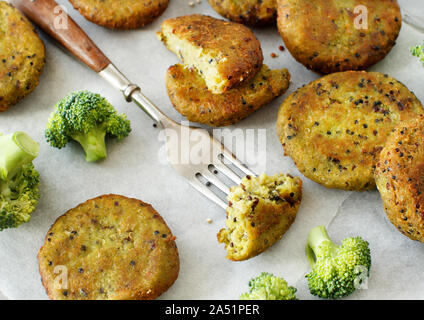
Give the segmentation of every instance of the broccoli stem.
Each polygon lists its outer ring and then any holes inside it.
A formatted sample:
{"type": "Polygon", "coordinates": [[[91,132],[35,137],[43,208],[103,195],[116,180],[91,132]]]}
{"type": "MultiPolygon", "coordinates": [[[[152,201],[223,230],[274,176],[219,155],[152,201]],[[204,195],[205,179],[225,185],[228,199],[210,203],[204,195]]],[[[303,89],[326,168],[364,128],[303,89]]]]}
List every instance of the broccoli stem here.
{"type": "Polygon", "coordinates": [[[18,131],[12,134],[6,135],[0,135],[0,179],[4,181],[12,179],[20,170],[24,165],[33,161],[38,155],[40,147],[39,144],[29,137],[26,133],[18,131]]]}
{"type": "Polygon", "coordinates": [[[310,231],[308,235],[306,250],[306,256],[312,268],[316,262],[316,257],[324,247],[330,254],[335,255],[338,247],[330,238],[324,226],[317,226],[310,231]]]}
{"type": "Polygon", "coordinates": [[[93,162],[98,161],[107,157],[107,152],[105,140],[106,130],[105,126],[101,126],[92,130],[85,134],[78,134],[71,136],[74,140],[78,141],[84,150],[85,154],[85,160],[88,162],[93,162]]]}

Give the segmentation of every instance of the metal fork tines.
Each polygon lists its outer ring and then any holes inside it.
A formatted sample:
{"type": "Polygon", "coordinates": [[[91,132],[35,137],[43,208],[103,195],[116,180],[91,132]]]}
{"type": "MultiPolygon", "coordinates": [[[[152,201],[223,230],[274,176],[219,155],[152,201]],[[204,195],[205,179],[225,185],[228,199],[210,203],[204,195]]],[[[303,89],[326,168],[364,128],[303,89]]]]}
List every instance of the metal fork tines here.
{"type": "MultiPolygon", "coordinates": [[[[241,162],[205,129],[179,125],[173,122],[172,126],[180,133],[179,137],[183,136],[180,131],[189,130],[189,134],[200,137],[203,142],[202,147],[202,154],[196,163],[191,162],[187,163],[182,163],[174,160],[179,158],[174,156],[183,150],[191,154],[195,147],[198,148],[198,142],[186,141],[187,145],[182,149],[181,144],[172,144],[167,140],[168,154],[168,160],[178,173],[187,179],[194,188],[223,209],[227,209],[227,203],[218,195],[225,196],[229,194],[230,187],[241,183],[243,175],[255,176],[254,172],[241,162]]],[[[169,128],[169,124],[167,124],[166,128],[169,128]]]]}

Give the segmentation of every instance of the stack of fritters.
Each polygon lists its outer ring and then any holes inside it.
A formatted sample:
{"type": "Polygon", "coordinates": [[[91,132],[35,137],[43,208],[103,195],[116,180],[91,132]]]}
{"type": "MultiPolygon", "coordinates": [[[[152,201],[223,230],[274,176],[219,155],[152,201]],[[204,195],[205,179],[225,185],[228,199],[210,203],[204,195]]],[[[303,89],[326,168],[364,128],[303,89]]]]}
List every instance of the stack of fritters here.
{"type": "Polygon", "coordinates": [[[223,21],[207,16],[197,14],[170,19],[163,22],[158,36],[163,43],[182,60],[183,65],[176,65],[169,68],[166,79],[166,84],[169,96],[175,108],[189,120],[214,126],[223,126],[233,124],[244,118],[285,92],[289,86],[290,75],[287,69],[271,70],[263,64],[263,56],[260,43],[253,33],[246,27],[237,23],[223,21]]]}

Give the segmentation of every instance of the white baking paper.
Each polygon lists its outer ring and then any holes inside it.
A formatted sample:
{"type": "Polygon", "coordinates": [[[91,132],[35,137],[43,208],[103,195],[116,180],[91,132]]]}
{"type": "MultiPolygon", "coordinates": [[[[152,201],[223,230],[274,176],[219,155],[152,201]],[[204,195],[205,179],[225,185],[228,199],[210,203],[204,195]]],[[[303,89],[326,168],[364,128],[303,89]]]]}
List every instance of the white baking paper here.
{"type": "MultiPolygon", "coordinates": [[[[177,281],[160,299],[237,299],[240,293],[246,291],[249,279],[264,271],[275,273],[299,288],[299,299],[311,299],[303,276],[309,268],[303,251],[308,230],[319,224],[329,225],[329,232],[338,242],[347,236],[361,235],[370,242],[373,261],[372,272],[367,289],[357,291],[351,298],[364,299],[424,298],[423,266],[424,262],[424,245],[410,240],[398,233],[386,219],[377,191],[358,193],[327,189],[303,177],[304,187],[303,199],[296,222],[282,239],[266,252],[245,262],[233,262],[226,260],[224,247],[216,241],[216,233],[224,226],[225,212],[196,191],[168,165],[162,164],[158,156],[163,144],[158,139],[159,129],[152,128],[152,121],[137,107],[124,101],[120,93],[58,46],[55,42],[42,34],[47,50],[47,63],[39,86],[33,94],[7,112],[0,114],[0,132],[25,131],[41,143],[41,154],[34,162],[41,175],[41,201],[30,222],[16,229],[0,231],[0,290],[9,299],[47,299],[38,270],[36,255],[51,224],[63,213],[88,199],[107,193],[115,193],[138,198],[153,205],[164,218],[176,236],[181,262],[181,271],[177,281]],[[108,160],[95,164],[85,163],[81,148],[73,142],[63,150],[52,149],[44,140],[44,127],[55,103],[69,92],[77,89],[87,89],[103,95],[132,121],[133,133],[122,142],[108,141],[108,160]],[[211,224],[206,223],[207,218],[214,220],[211,224]]],[[[164,83],[166,68],[179,61],[155,38],[155,33],[164,19],[192,13],[201,13],[219,17],[205,0],[191,8],[186,0],[171,0],[169,8],[157,21],[143,29],[132,31],[114,31],[99,27],[83,19],[68,2],[61,0],[73,17],[123,73],[142,87],[143,92],[167,114],[177,120],[183,119],[172,107],[167,96],[164,83]]],[[[291,159],[283,156],[283,151],[275,131],[275,123],[279,106],[288,93],[318,77],[315,73],[307,70],[293,59],[288,51],[280,52],[278,48],[283,43],[275,27],[253,29],[263,45],[265,61],[272,68],[287,67],[292,75],[291,87],[286,95],[231,128],[252,129],[267,129],[266,172],[270,174],[281,172],[300,175],[291,159]],[[273,52],[278,54],[279,58],[270,58],[273,52]]],[[[384,60],[371,69],[388,73],[404,83],[424,102],[424,67],[408,52],[410,46],[422,43],[424,36],[404,23],[397,45],[384,60]]],[[[423,1],[401,0],[401,5],[417,14],[424,12],[423,1]]]]}

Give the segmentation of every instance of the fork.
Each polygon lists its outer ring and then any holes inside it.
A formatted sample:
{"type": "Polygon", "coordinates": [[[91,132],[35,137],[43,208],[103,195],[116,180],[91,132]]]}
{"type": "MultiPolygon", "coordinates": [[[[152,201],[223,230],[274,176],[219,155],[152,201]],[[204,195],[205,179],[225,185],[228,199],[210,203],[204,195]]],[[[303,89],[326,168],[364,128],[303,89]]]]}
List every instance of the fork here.
{"type": "Polygon", "coordinates": [[[177,172],[189,181],[191,185],[210,200],[225,210],[228,204],[217,194],[218,190],[228,196],[230,187],[219,178],[218,173],[227,178],[235,185],[241,184],[241,178],[234,168],[245,175],[255,176],[254,172],[241,162],[220,142],[214,138],[212,134],[205,129],[191,126],[182,125],[169,118],[142,93],[140,87],[128,80],[102,52],[88,36],[76,23],[72,18],[68,16],[54,0],[11,0],[12,4],[20,10],[31,20],[53,38],[59,42],[79,60],[96,72],[114,87],[122,92],[127,102],[134,102],[164,130],[171,130],[178,135],[179,145],[170,144],[170,138],[166,140],[168,160],[177,172]],[[189,158],[187,164],[177,160],[183,146],[188,155],[199,145],[188,138],[188,146],[183,145],[183,136],[188,134],[202,140],[202,153],[195,163],[189,158]],[[62,25],[58,25],[58,13],[67,20],[61,21],[62,25]],[[217,190],[213,191],[211,187],[213,185],[217,190]]]}

